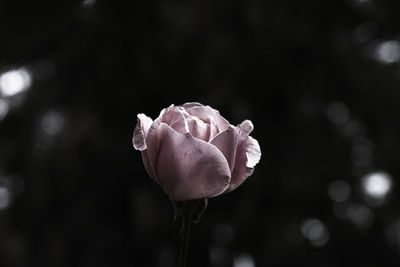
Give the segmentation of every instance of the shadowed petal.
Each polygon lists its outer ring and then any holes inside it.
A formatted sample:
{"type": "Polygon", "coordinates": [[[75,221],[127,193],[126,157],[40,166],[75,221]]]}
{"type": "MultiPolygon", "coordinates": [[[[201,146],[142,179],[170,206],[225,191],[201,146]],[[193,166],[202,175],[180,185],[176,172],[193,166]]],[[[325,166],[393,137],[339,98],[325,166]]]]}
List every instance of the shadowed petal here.
{"type": "Polygon", "coordinates": [[[232,191],[244,182],[244,180],[248,177],[253,173],[254,167],[259,161],[261,156],[261,152],[260,147],[258,143],[254,138],[248,136],[244,138],[241,137],[237,148],[236,155],[235,163],[232,174],[231,182],[228,191],[232,191]]]}
{"type": "Polygon", "coordinates": [[[137,122],[136,126],[134,130],[132,142],[135,149],[141,151],[145,150],[147,147],[146,143],[146,139],[149,129],[151,126],[153,122],[153,120],[142,113],[137,115],[137,122]]]}
{"type": "Polygon", "coordinates": [[[159,134],[159,149],[156,166],[157,174],[159,180],[166,193],[173,199],[178,201],[182,201],[216,196],[224,192],[229,185],[231,171],[223,154],[214,146],[201,140],[195,138],[189,134],[179,134],[166,124],[161,123],[158,130],[159,134]]]}
{"type": "Polygon", "coordinates": [[[232,171],[235,163],[236,151],[236,149],[238,141],[238,132],[236,128],[230,125],[229,129],[221,133],[220,133],[211,140],[210,143],[217,147],[223,154],[225,157],[229,165],[231,171],[232,171]]]}
{"type": "Polygon", "coordinates": [[[153,166],[150,161],[149,156],[149,154],[147,150],[143,150],[141,154],[144,165],[145,168],[150,177],[157,183],[159,184],[159,182],[154,170],[153,166]]]}
{"type": "Polygon", "coordinates": [[[210,132],[209,141],[213,139],[219,132],[218,127],[215,121],[211,116],[210,118],[210,132]]]}

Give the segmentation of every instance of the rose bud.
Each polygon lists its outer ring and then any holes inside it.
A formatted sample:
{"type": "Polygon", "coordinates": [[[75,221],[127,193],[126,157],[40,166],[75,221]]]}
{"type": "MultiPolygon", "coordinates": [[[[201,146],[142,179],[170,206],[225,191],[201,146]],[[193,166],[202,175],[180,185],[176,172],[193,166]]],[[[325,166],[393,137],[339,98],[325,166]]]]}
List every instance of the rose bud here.
{"type": "Polygon", "coordinates": [[[233,126],[214,109],[199,103],[186,103],[179,106],[172,105],[162,110],[158,118],[154,121],[142,113],[137,115],[137,123],[133,135],[133,145],[135,149],[141,151],[145,169],[151,177],[169,196],[172,200],[179,201],[213,197],[233,190],[244,182],[253,172],[255,165],[259,162],[261,155],[260,147],[257,141],[249,135],[253,129],[253,123],[247,119],[237,126],[233,126]]]}

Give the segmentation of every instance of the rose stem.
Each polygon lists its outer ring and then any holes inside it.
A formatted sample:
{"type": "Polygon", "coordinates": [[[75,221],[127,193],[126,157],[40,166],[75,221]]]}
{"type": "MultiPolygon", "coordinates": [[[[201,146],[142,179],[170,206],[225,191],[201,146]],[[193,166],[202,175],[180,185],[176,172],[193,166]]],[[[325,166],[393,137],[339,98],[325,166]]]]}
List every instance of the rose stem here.
{"type": "MultiPolygon", "coordinates": [[[[183,213],[182,220],[183,227],[182,231],[181,242],[180,252],[179,263],[179,267],[186,267],[187,258],[189,242],[190,233],[191,229],[192,217],[192,212],[187,212],[187,211],[183,213]]],[[[185,204],[183,205],[187,204],[189,203],[183,203],[185,204]]]]}

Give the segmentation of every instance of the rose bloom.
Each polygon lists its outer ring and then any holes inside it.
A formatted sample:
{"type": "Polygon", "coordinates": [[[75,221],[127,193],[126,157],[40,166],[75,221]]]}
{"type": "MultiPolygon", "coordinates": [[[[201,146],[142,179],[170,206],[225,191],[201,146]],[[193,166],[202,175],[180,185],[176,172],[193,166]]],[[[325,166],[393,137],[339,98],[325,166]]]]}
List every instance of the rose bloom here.
{"type": "Polygon", "coordinates": [[[214,109],[199,103],[186,103],[179,106],[172,105],[162,110],[158,118],[154,121],[142,113],[137,115],[137,123],[133,135],[133,145],[135,149],[141,151],[145,168],[151,177],[169,196],[172,200],[181,201],[213,197],[225,192],[232,191],[241,184],[253,173],[254,167],[259,161],[261,156],[260,146],[256,140],[249,136],[254,127],[250,120],[246,120],[237,126],[233,126],[214,109]]]}

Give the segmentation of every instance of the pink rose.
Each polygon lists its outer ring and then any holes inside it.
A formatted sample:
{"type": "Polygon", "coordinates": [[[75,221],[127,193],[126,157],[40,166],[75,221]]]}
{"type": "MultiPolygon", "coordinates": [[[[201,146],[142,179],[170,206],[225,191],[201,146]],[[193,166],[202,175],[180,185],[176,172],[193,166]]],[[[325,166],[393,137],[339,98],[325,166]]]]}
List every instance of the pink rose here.
{"type": "Polygon", "coordinates": [[[233,126],[214,109],[209,106],[205,106],[199,103],[187,103],[180,106],[171,106],[162,110],[158,118],[154,121],[142,113],[137,115],[138,121],[133,134],[133,145],[135,149],[141,151],[145,168],[154,181],[159,184],[172,200],[181,201],[211,197],[233,190],[241,184],[253,173],[254,167],[259,161],[261,156],[260,146],[256,140],[248,135],[253,129],[253,125],[250,120],[246,120],[237,126],[233,126]]]}

